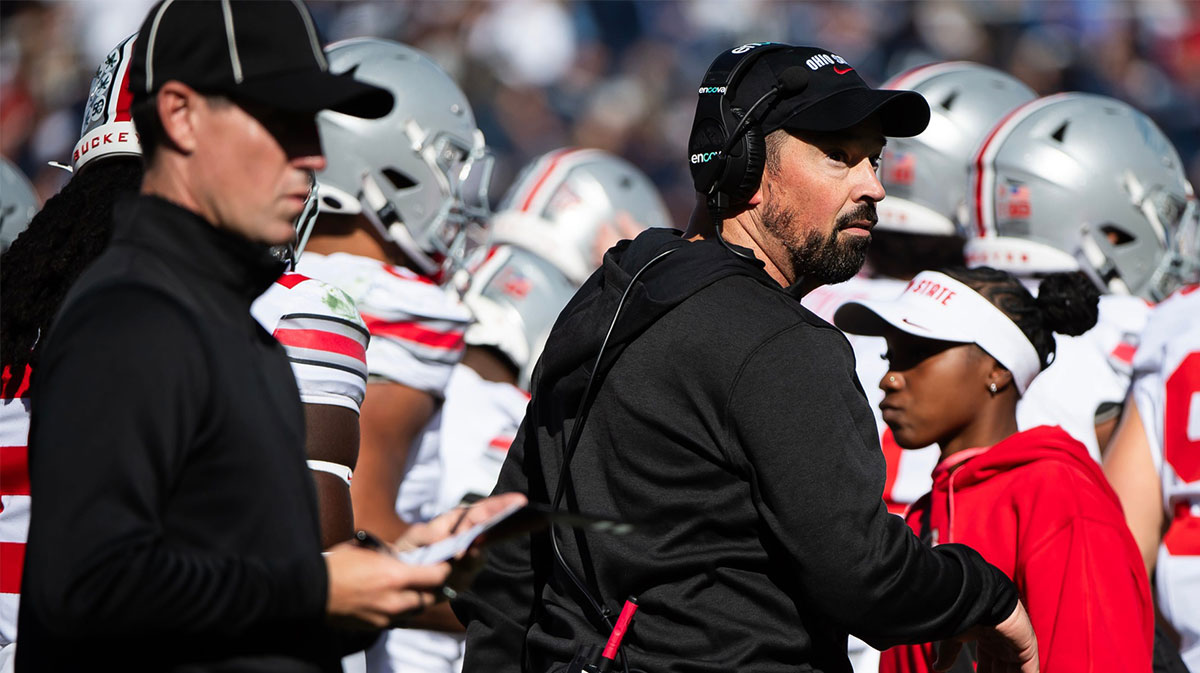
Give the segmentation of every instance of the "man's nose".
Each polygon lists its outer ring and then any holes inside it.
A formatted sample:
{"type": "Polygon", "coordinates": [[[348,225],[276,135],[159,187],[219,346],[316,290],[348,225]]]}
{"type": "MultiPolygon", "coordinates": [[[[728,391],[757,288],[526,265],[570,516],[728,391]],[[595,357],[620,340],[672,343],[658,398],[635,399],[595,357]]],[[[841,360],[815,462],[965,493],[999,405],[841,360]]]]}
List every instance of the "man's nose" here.
{"type": "Polygon", "coordinates": [[[866,199],[876,202],[885,199],[886,193],[875,168],[869,160],[864,159],[855,169],[859,180],[855,201],[866,199]]]}
{"type": "Polygon", "coordinates": [[[318,152],[293,157],[290,162],[292,166],[309,172],[316,173],[324,170],[327,165],[327,161],[324,155],[318,152]]]}

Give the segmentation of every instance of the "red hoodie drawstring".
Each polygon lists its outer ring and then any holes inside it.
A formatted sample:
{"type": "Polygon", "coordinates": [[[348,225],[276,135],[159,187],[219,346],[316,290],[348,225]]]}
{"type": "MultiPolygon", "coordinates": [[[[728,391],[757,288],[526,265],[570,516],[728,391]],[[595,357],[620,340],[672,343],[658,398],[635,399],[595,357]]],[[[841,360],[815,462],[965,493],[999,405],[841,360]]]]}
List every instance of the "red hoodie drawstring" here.
{"type": "Polygon", "coordinates": [[[991,446],[965,449],[954,454],[945,459],[936,466],[933,475],[935,484],[944,473],[947,483],[947,503],[946,540],[937,539],[934,546],[937,544],[953,542],[954,502],[955,484],[954,479],[958,471],[958,468],[972,458],[988,451],[991,446]]]}

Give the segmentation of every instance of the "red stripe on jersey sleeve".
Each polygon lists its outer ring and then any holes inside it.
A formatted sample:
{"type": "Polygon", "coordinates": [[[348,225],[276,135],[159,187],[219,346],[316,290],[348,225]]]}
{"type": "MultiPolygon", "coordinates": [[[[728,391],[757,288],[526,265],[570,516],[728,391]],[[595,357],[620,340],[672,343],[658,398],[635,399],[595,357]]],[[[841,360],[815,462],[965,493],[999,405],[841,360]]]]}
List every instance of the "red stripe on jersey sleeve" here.
{"type": "Polygon", "coordinates": [[[1110,355],[1117,360],[1126,364],[1132,364],[1134,356],[1136,352],[1136,345],[1126,342],[1121,342],[1113,349],[1110,355]]]}
{"type": "Polygon", "coordinates": [[[456,350],[464,346],[464,330],[439,331],[428,328],[418,323],[412,322],[388,322],[363,313],[362,317],[371,335],[385,337],[391,337],[416,343],[423,346],[449,350],[456,350]]]}
{"type": "Polygon", "coordinates": [[[512,443],[515,437],[509,436],[499,436],[492,439],[489,443],[489,448],[497,451],[506,452],[510,449],[512,443]]]}
{"type": "Polygon", "coordinates": [[[26,544],[11,542],[0,542],[0,593],[19,594],[23,569],[23,564],[26,544]]]}
{"type": "Polygon", "coordinates": [[[421,283],[435,286],[439,284],[427,276],[410,271],[406,269],[396,267],[386,264],[382,264],[383,269],[389,274],[398,278],[405,280],[415,281],[421,283]]]}
{"type": "Polygon", "coordinates": [[[338,334],[312,329],[277,329],[273,335],[279,342],[285,346],[325,351],[339,354],[355,358],[365,364],[366,360],[365,346],[357,340],[338,334]]]}
{"type": "Polygon", "coordinates": [[[283,274],[276,281],[276,283],[286,288],[291,289],[297,285],[305,281],[310,280],[310,278],[301,274],[288,272],[283,274]]]}
{"type": "Polygon", "coordinates": [[[26,446],[0,446],[0,495],[30,495],[28,468],[28,451],[26,446]]]}

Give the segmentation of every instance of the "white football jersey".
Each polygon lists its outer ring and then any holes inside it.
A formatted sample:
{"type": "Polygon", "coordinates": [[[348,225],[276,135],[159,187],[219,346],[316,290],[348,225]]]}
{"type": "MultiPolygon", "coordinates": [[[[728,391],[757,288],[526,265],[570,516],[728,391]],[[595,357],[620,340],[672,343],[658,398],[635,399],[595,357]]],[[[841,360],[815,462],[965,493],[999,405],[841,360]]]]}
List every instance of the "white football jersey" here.
{"type": "MultiPolygon", "coordinates": [[[[360,256],[343,253],[321,255],[308,251],[300,259],[299,270],[345,290],[355,300],[372,339],[366,353],[369,376],[404,385],[445,400],[453,373],[465,350],[464,333],[472,318],[461,302],[430,279],[409,270],[360,256]]],[[[439,498],[443,469],[440,453],[444,410],[441,406],[410,447],[405,474],[397,495],[396,512],[407,522],[427,521],[440,512],[439,498]]],[[[424,632],[418,648],[405,644],[393,648],[392,636],[406,630],[392,630],[368,649],[366,656],[367,671],[377,672],[397,670],[449,673],[461,654],[461,640],[453,636],[424,632]]]]}
{"type": "Polygon", "coordinates": [[[1099,447],[1095,432],[1095,412],[1104,403],[1123,403],[1130,384],[1133,356],[1152,307],[1143,300],[1133,296],[1101,295],[1099,305],[1099,318],[1096,326],[1077,337],[1055,335],[1056,353],[1053,363],[1035,378],[1018,404],[1017,411],[1018,428],[1023,431],[1041,425],[1061,426],[1066,432],[1087,446],[1090,454],[1098,461],[1100,457],[1099,447]]]}
{"type": "Polygon", "coordinates": [[[344,290],[353,299],[371,335],[366,359],[370,376],[383,378],[442,398],[454,365],[460,361],[464,350],[463,334],[471,319],[466,309],[433,281],[410,270],[361,256],[344,253],[321,255],[310,251],[301,256],[298,271],[344,290]]]}
{"type": "MultiPolygon", "coordinates": [[[[509,384],[487,381],[469,367],[459,364],[454,368],[440,414],[438,441],[442,477],[438,498],[423,515],[440,513],[459,505],[467,494],[489,495],[494,487],[508,450],[524,417],[529,398],[528,394],[509,384]]],[[[392,670],[448,673],[461,669],[462,634],[451,634],[409,629],[397,629],[389,632],[386,645],[392,670]]],[[[376,671],[390,669],[371,667],[376,671]]]]}
{"type": "Polygon", "coordinates": [[[351,298],[340,289],[297,273],[285,273],[251,305],[251,315],[283,345],[294,373],[302,402],[306,404],[326,404],[346,407],[358,412],[364,396],[367,376],[366,353],[369,341],[368,331],[351,298]]]}
{"type": "MultiPolygon", "coordinates": [[[[931,475],[940,454],[938,447],[931,446],[913,450],[904,450],[897,445],[883,420],[878,406],[884,394],[878,385],[890,366],[884,356],[887,350],[886,340],[881,337],[846,334],[854,353],[856,372],[875,417],[887,466],[884,499],[890,511],[902,515],[909,504],[931,489],[932,484],[931,475]]],[[[908,284],[905,280],[857,276],[845,282],[816,288],[801,300],[804,306],[832,324],[833,315],[840,306],[850,301],[867,300],[890,300],[899,297],[908,284]]]]}
{"type": "Polygon", "coordinates": [[[471,368],[461,364],[455,368],[442,414],[442,460],[444,477],[439,497],[438,511],[445,511],[460,504],[466,495],[487,496],[492,492],[509,448],[524,418],[530,395],[513,385],[485,380],[471,368]]]}
{"type": "MultiPolygon", "coordinates": [[[[324,255],[306,252],[300,262],[301,269],[346,291],[354,299],[371,335],[366,358],[370,376],[401,384],[443,399],[453,370],[465,351],[464,333],[471,320],[469,313],[457,299],[433,281],[412,271],[365,257],[343,253],[324,255]]],[[[441,409],[414,440],[409,452],[404,478],[398,492],[396,509],[401,518],[408,522],[427,521],[438,513],[436,507],[442,473],[439,454],[441,409]]]]}
{"type": "MultiPolygon", "coordinates": [[[[28,367],[21,374],[21,381],[14,394],[0,399],[0,662],[9,660],[12,654],[6,650],[16,639],[20,587],[30,514],[30,498],[27,443],[30,424],[30,401],[28,387],[30,371],[28,367]]],[[[3,390],[8,391],[11,376],[9,367],[4,366],[2,378],[3,390]]]]}
{"type": "Polygon", "coordinates": [[[1181,636],[1184,661],[1193,670],[1200,670],[1200,286],[1191,286],[1174,294],[1155,308],[1147,323],[1133,361],[1134,377],[1131,392],[1144,424],[1150,449],[1160,475],[1166,515],[1171,524],[1160,545],[1156,568],[1156,583],[1160,610],[1181,636]]]}

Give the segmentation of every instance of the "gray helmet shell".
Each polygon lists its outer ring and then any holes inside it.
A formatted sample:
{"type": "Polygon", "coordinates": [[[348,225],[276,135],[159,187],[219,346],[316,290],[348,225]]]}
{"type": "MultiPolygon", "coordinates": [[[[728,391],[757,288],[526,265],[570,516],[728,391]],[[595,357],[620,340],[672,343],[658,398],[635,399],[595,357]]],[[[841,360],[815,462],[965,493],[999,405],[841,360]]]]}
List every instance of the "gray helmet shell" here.
{"type": "Polygon", "coordinates": [[[930,123],[924,132],[912,138],[890,138],[883,152],[880,179],[888,196],[877,205],[878,219],[877,228],[884,231],[951,236],[963,234],[966,196],[966,174],[976,149],[993,126],[1009,111],[1037,97],[1032,90],[1011,75],[981,64],[960,61],[936,63],[917,67],[888,79],[880,88],[913,90],[927,98],[931,112],[930,123]]]}
{"type": "Polygon", "coordinates": [[[520,388],[528,389],[532,371],[555,321],[575,292],[575,285],[551,262],[530,251],[511,245],[499,245],[492,248],[480,266],[472,272],[469,286],[462,295],[462,301],[473,314],[474,322],[467,328],[464,339],[468,345],[495,347],[518,367],[520,388]]]}
{"type": "Polygon", "coordinates": [[[6,158],[0,156],[0,253],[6,252],[13,242],[27,227],[40,208],[40,201],[33,186],[23,173],[6,158]]]}
{"type": "Polygon", "coordinates": [[[502,200],[492,224],[493,241],[519,245],[553,262],[578,286],[599,266],[603,254],[609,245],[651,227],[672,227],[671,219],[658,190],[647,176],[630,162],[599,149],[563,148],[543,154],[527,164],[502,200]]]}
{"type": "Polygon", "coordinates": [[[964,251],[970,265],[989,265],[1023,275],[1082,269],[1106,292],[1137,295],[1155,302],[1165,297],[1200,264],[1194,248],[1196,220],[1194,191],[1185,176],[1180,156],[1161,130],[1144,114],[1118,99],[1091,94],[1067,93],[1043,98],[1020,107],[998,125],[978,150],[969,178],[970,236],[964,251]]]}
{"type": "Polygon", "coordinates": [[[318,113],[318,126],[328,166],[317,177],[321,212],[365,215],[387,240],[394,242],[426,273],[435,273],[444,263],[462,260],[469,226],[482,226],[490,213],[485,199],[490,177],[491,159],[466,96],[448,74],[423,52],[393,41],[371,38],[356,38],[332,44],[326,51],[331,73],[353,72],[355,79],[387,89],[394,96],[394,108],[379,119],[364,119],[329,111],[318,113]]]}

